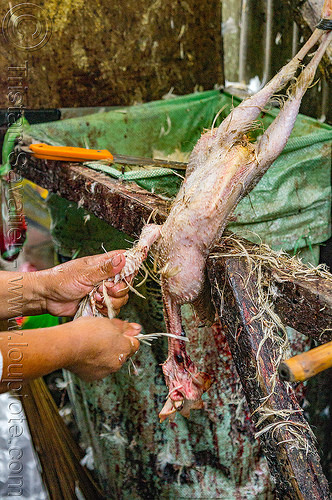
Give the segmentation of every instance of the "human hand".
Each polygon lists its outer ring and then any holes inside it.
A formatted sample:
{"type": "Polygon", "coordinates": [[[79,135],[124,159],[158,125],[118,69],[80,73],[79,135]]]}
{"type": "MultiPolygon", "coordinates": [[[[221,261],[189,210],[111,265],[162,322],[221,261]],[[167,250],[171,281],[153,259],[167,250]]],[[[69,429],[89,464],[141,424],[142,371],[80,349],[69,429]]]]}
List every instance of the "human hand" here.
{"type": "Polygon", "coordinates": [[[116,319],[86,317],[85,316],[68,323],[68,328],[70,328],[70,341],[75,347],[75,352],[72,360],[65,368],[71,371],[86,381],[91,381],[101,379],[113,372],[119,370],[126,360],[138,350],[140,343],[134,336],[140,333],[141,326],[135,323],[130,323],[116,319]]]}
{"type": "MultiPolygon", "coordinates": [[[[125,263],[124,250],[117,250],[100,255],[84,257],[56,266],[53,268],[35,273],[39,286],[39,294],[44,305],[43,307],[44,311],[57,316],[74,316],[77,310],[80,300],[90,292],[93,288],[104,280],[114,276],[120,272],[125,263]]],[[[120,309],[128,300],[128,290],[125,284],[120,282],[112,287],[112,283],[105,283],[109,295],[112,299],[112,304],[116,314],[120,309]]],[[[96,294],[97,306],[99,311],[103,314],[107,315],[107,308],[102,302],[102,288],[100,284],[96,294]]]]}

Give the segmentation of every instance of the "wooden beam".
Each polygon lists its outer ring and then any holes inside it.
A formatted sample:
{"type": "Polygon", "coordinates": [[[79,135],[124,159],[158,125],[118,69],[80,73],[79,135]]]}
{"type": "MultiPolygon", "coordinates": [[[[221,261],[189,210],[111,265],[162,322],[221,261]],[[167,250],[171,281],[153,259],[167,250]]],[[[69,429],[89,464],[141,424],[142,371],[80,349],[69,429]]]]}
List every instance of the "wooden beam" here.
{"type": "Polygon", "coordinates": [[[315,439],[304,417],[291,387],[284,384],[276,374],[278,354],[278,340],[272,336],[265,337],[262,321],[269,322],[270,318],[264,313],[259,320],[257,316],[258,308],[254,298],[257,293],[255,282],[258,278],[254,272],[249,281],[247,279],[250,271],[248,263],[244,258],[232,257],[221,258],[209,259],[208,266],[209,279],[212,286],[212,295],[221,326],[226,336],[245,394],[257,432],[263,431],[259,437],[272,475],[276,483],[277,497],[285,499],[320,500],[329,498],[329,490],[327,481],[322,471],[319,456],[315,447],[315,439]]]}
{"type": "Polygon", "coordinates": [[[318,276],[309,280],[289,277],[285,278],[276,271],[271,275],[276,289],[276,294],[274,300],[276,313],[280,316],[283,323],[312,338],[321,344],[332,340],[332,282],[318,276]]]}
{"type": "MultiPolygon", "coordinates": [[[[284,269],[282,267],[273,267],[270,259],[268,265],[264,265],[264,270],[270,275],[269,279],[273,281],[274,291],[273,300],[276,312],[284,324],[291,327],[309,337],[319,343],[324,343],[332,340],[332,274],[328,275],[330,279],[322,277],[313,273],[308,276],[301,277],[299,272],[296,278],[291,275],[286,260],[284,269]]],[[[232,240],[229,233],[225,232],[222,239],[215,246],[210,253],[214,259],[222,258],[223,255],[231,253],[234,249],[231,244],[232,240]]],[[[260,254],[258,246],[236,235],[236,240],[239,245],[238,249],[244,248],[255,261],[255,254],[260,254]]],[[[244,256],[242,260],[247,260],[244,256]]]]}
{"type": "Polygon", "coordinates": [[[152,220],[158,223],[163,223],[167,216],[169,208],[169,202],[154,194],[150,193],[133,182],[123,182],[79,164],[38,159],[30,156],[26,157],[20,152],[20,156],[13,157],[12,163],[13,169],[24,177],[34,182],[38,185],[66,199],[77,203],[93,214],[117,229],[135,238],[138,236],[145,222],[152,216],[152,220]]]}
{"type": "MultiPolygon", "coordinates": [[[[300,34],[304,36],[305,40],[314,30],[320,20],[322,7],[324,2],[320,0],[282,0],[285,6],[285,11],[289,9],[289,4],[293,12],[295,19],[300,28],[300,34]]],[[[332,47],[329,47],[324,56],[321,66],[325,71],[327,82],[332,78],[332,47]]]]}

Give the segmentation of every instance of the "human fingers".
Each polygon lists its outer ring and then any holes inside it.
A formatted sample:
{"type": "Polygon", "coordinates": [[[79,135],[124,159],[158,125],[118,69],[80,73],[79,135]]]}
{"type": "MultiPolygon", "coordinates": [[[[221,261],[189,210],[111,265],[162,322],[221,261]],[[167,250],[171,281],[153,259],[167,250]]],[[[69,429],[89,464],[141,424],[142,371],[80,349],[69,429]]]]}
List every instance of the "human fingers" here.
{"type": "Polygon", "coordinates": [[[116,250],[105,254],[86,257],[79,259],[75,262],[78,269],[85,284],[90,285],[94,285],[102,281],[117,275],[125,265],[125,258],[124,254],[125,250],[116,250]]]}
{"type": "MultiPolygon", "coordinates": [[[[136,323],[132,323],[122,322],[124,327],[123,335],[129,338],[131,347],[131,355],[135,353],[138,349],[140,345],[140,344],[139,340],[135,337],[141,332],[142,329],[141,325],[136,323]]],[[[115,321],[119,321],[121,320],[117,320],[115,321]]]]}
{"type": "MultiPolygon", "coordinates": [[[[119,299],[113,298],[111,299],[113,308],[114,312],[113,310],[115,316],[119,313],[120,309],[128,302],[129,296],[127,293],[124,297],[118,298],[119,299]]],[[[96,300],[96,306],[99,312],[106,316],[108,315],[108,310],[106,305],[102,297],[99,296],[99,300],[96,300]]]]}
{"type": "Polygon", "coordinates": [[[76,340],[75,345],[75,359],[67,368],[75,373],[84,380],[89,381],[100,379],[115,371],[119,370],[126,360],[136,352],[140,344],[136,336],[141,330],[140,325],[115,319],[85,317],[74,320],[71,324],[74,334],[76,340]]]}
{"type": "MultiPolygon", "coordinates": [[[[124,282],[120,282],[116,284],[115,284],[110,281],[105,281],[104,284],[109,296],[111,297],[118,298],[123,297],[128,294],[128,287],[126,283],[124,282]]],[[[98,293],[102,295],[103,293],[103,285],[100,285],[97,290],[98,293]]]]}

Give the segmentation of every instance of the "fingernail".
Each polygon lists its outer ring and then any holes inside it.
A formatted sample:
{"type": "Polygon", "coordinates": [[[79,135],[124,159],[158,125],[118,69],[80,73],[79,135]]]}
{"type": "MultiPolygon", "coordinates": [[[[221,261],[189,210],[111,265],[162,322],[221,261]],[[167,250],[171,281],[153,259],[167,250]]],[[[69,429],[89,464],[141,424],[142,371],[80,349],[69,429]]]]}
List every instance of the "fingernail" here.
{"type": "Polygon", "coordinates": [[[105,284],[106,288],[110,289],[114,287],[115,285],[114,281],[105,281],[105,284]]]}
{"type": "Polygon", "coordinates": [[[122,257],[120,254],[118,254],[112,258],[111,261],[113,267],[117,267],[121,263],[122,257]]]}

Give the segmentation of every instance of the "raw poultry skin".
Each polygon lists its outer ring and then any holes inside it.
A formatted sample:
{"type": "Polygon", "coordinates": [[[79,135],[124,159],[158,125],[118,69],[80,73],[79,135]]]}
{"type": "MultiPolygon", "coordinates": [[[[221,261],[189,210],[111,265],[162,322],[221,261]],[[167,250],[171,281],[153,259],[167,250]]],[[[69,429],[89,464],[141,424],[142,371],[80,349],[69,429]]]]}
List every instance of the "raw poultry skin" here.
{"type": "Polygon", "coordinates": [[[168,338],[168,358],[162,366],[169,392],[167,400],[159,416],[161,421],[174,418],[176,411],[188,417],[191,409],[203,407],[202,394],[212,385],[209,375],[199,371],[186,352],[185,342],[180,340],[183,333],[180,306],[186,303],[193,304],[199,316],[203,315],[208,294],[205,270],[208,254],[215,241],[221,237],[229,216],[239,202],[257,183],[284,148],[295,122],[303,95],[312,82],[318,65],[331,39],[331,33],[316,29],[308,41],[295,57],[257,94],[243,101],[219,126],[203,134],[192,152],[187,169],[185,179],[173,204],[166,222],[161,227],[153,224],[145,226],[137,245],[126,253],[126,265],[116,280],[132,278],[137,272],[149,249],[153,244],[157,263],[160,271],[165,320],[167,332],[177,335],[180,339],[168,338]],[[277,117],[255,144],[250,143],[246,135],[271,97],[292,80],[305,55],[321,38],[321,43],[314,56],[290,89],[287,99],[277,117]]]}

